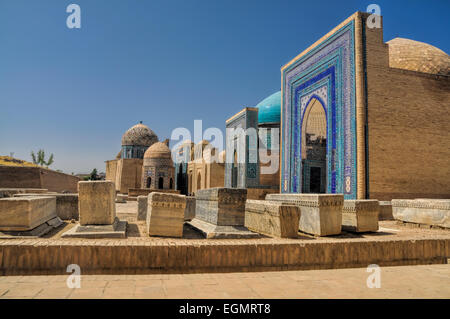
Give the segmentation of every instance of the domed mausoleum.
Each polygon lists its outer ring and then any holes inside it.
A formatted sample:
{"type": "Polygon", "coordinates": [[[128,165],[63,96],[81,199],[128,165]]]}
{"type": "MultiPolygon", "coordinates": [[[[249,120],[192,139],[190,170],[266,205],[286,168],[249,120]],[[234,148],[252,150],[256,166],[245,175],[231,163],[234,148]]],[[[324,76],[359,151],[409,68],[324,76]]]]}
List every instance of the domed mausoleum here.
{"type": "Polygon", "coordinates": [[[158,137],[150,128],[141,121],[127,130],[122,136],[121,143],[121,150],[113,160],[106,161],[106,179],[114,182],[117,191],[121,193],[127,194],[130,189],[137,189],[141,187],[143,159],[144,155],[148,148],[158,142],[158,137]]]}
{"type": "Polygon", "coordinates": [[[389,46],[389,65],[391,68],[395,68],[433,74],[445,75],[450,76],[450,56],[443,51],[429,44],[404,38],[395,38],[387,42],[389,46]]]}
{"type": "Polygon", "coordinates": [[[281,110],[281,91],[278,91],[267,97],[257,104],[256,107],[258,110],[258,126],[273,124],[279,127],[280,122],[281,110]]]}
{"type": "Polygon", "coordinates": [[[149,147],[158,141],[157,135],[148,127],[140,122],[129,129],[123,134],[122,139],[122,143],[121,158],[140,158],[142,159],[145,152],[149,147]]]}
{"type": "Polygon", "coordinates": [[[141,185],[141,188],[154,189],[174,189],[174,167],[171,152],[168,146],[168,139],[164,142],[157,142],[147,149],[144,155],[141,185]]]}
{"type": "Polygon", "coordinates": [[[225,186],[236,188],[248,188],[248,198],[253,199],[263,199],[267,193],[277,192],[279,188],[279,172],[278,168],[279,154],[280,121],[281,115],[281,91],[278,91],[263,99],[254,107],[249,107],[245,108],[226,121],[227,132],[226,141],[226,154],[227,158],[225,168],[225,186]],[[242,128],[250,132],[257,132],[256,138],[250,133],[246,139],[237,138],[227,129],[237,129],[242,128]],[[258,148],[258,152],[251,151],[258,148]]]}

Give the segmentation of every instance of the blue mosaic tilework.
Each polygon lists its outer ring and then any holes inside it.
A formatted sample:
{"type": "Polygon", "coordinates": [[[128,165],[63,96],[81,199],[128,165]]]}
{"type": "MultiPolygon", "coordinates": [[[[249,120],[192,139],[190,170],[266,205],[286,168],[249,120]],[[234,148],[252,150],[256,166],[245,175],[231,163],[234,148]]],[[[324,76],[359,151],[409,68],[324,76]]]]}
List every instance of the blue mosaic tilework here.
{"type": "Polygon", "coordinates": [[[324,108],[327,118],[327,193],[344,193],[346,199],[356,198],[356,149],[355,90],[354,41],[354,22],[351,21],[283,71],[283,92],[282,119],[283,123],[282,134],[283,138],[281,154],[281,188],[284,193],[300,192],[302,180],[301,143],[302,124],[307,105],[312,98],[318,99],[324,108]]]}

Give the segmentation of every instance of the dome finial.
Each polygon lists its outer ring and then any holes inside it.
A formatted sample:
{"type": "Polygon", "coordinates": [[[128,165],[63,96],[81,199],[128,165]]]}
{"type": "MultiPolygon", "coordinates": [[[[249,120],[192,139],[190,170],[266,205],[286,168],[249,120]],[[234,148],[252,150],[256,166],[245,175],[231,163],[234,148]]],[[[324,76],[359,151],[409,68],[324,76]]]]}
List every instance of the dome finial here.
{"type": "Polygon", "coordinates": [[[140,124],[143,124],[143,121],[139,121],[140,124]]]}

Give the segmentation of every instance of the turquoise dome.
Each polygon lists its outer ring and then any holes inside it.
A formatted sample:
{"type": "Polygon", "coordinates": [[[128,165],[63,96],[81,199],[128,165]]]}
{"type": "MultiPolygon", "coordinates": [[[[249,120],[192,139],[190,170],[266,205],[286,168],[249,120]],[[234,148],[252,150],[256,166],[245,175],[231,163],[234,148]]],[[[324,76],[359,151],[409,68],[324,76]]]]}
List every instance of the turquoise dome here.
{"type": "Polygon", "coordinates": [[[259,124],[270,123],[280,123],[281,103],[281,91],[279,91],[269,96],[256,105],[256,108],[258,108],[258,120],[259,124]]]}

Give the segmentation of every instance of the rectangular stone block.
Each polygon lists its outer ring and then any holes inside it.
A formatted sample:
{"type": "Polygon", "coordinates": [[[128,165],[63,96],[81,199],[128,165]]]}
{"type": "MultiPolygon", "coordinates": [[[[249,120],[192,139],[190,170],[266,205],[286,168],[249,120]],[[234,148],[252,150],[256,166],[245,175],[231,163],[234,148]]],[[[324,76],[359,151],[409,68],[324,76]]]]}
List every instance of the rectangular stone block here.
{"type": "Polygon", "coordinates": [[[249,229],[264,234],[277,237],[286,238],[297,238],[298,234],[300,215],[300,210],[297,206],[284,204],[281,202],[273,202],[262,200],[247,200],[245,208],[245,226],[249,229]]]}
{"type": "Polygon", "coordinates": [[[194,219],[195,216],[196,200],[194,196],[186,196],[186,204],[185,213],[184,217],[185,221],[189,221],[193,219],[194,219]]]}
{"type": "Polygon", "coordinates": [[[126,203],[127,195],[121,194],[116,194],[116,198],[115,202],[118,203],[126,203]]]}
{"type": "Polygon", "coordinates": [[[394,220],[392,206],[391,201],[379,201],[379,219],[380,221],[385,220],[394,220]]]}
{"type": "Polygon", "coordinates": [[[140,221],[146,221],[147,215],[148,200],[148,196],[139,196],[137,197],[138,207],[138,211],[137,220],[140,221]]]}
{"type": "Polygon", "coordinates": [[[404,200],[394,199],[390,202],[392,203],[393,217],[397,220],[413,223],[420,224],[443,227],[444,228],[450,228],[450,199],[426,199],[404,200]]]}
{"type": "Polygon", "coordinates": [[[77,220],[79,219],[78,206],[78,194],[63,194],[55,193],[57,194],[52,193],[42,194],[30,194],[27,193],[23,194],[15,194],[14,197],[28,197],[32,196],[36,197],[48,196],[52,196],[56,198],[56,212],[57,216],[63,220],[73,220],[71,219],[77,220]]]}
{"type": "Polygon", "coordinates": [[[374,232],[378,230],[379,210],[379,202],[376,200],[344,200],[344,203],[342,217],[342,229],[347,231],[356,232],[374,232]]]}
{"type": "Polygon", "coordinates": [[[56,198],[49,196],[44,197],[44,196],[35,197],[31,196],[32,197],[16,197],[0,199],[0,231],[28,231],[33,229],[48,221],[53,218],[57,217],[56,212],[56,198]]]}
{"type": "Polygon", "coordinates": [[[148,195],[148,203],[146,225],[147,223],[147,231],[150,236],[175,237],[182,237],[183,233],[184,216],[186,205],[186,195],[171,194],[165,193],[153,192],[148,195]]]}
{"type": "Polygon", "coordinates": [[[79,213],[80,225],[112,225],[116,217],[115,200],[116,195],[114,183],[110,181],[81,181],[78,183],[79,203],[79,213]]]}
{"type": "Polygon", "coordinates": [[[221,188],[212,188],[208,189],[201,189],[196,192],[196,203],[195,218],[208,222],[215,225],[226,226],[243,226],[245,219],[245,205],[247,193],[247,189],[221,188]]]}
{"type": "Polygon", "coordinates": [[[344,199],[343,194],[268,194],[265,200],[282,202],[286,204],[294,204],[300,208],[299,230],[306,233],[321,236],[336,235],[341,233],[342,223],[342,211],[344,199]]]}

